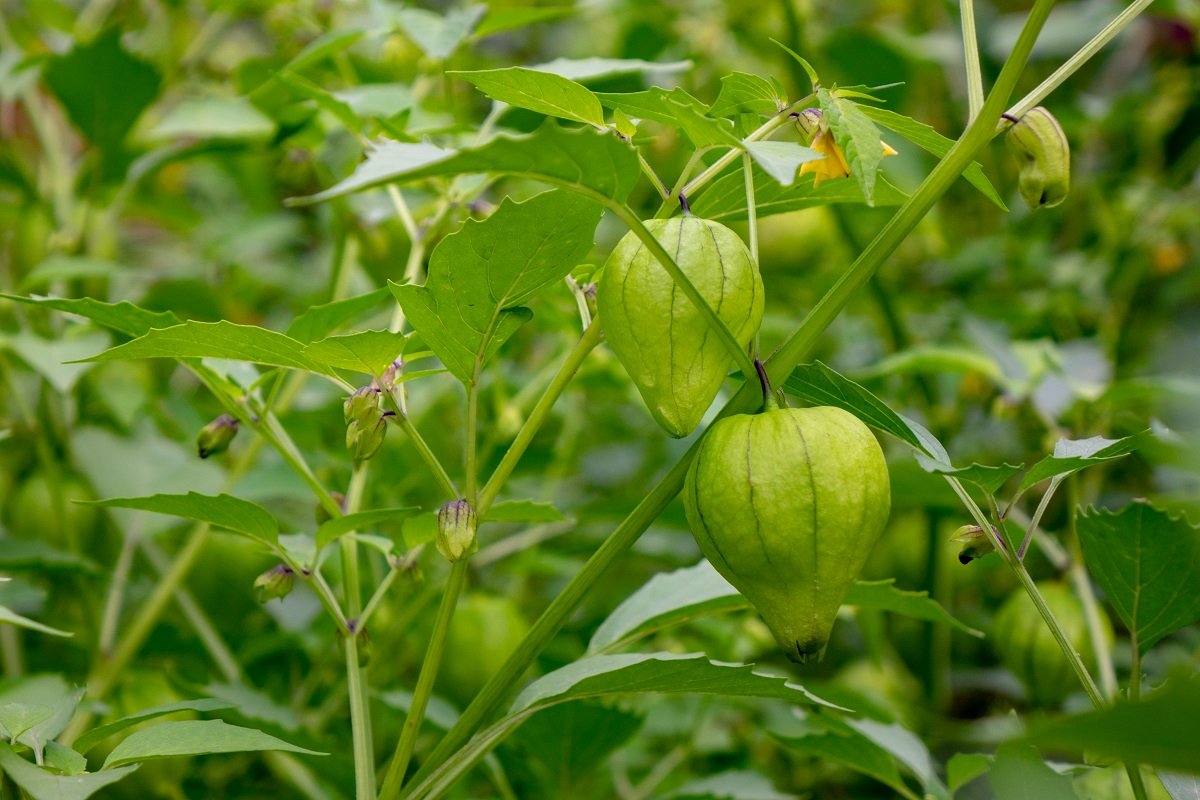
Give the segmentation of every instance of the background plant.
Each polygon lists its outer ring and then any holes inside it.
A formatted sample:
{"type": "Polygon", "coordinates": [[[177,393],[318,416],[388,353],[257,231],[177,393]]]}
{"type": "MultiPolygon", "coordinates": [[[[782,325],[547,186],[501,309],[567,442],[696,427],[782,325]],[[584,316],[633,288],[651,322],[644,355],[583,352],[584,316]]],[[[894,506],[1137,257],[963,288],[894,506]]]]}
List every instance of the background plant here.
{"type": "MultiPolygon", "coordinates": [[[[1194,8],[1166,4],[1130,25],[1145,2],[1121,8],[1092,3],[975,8],[969,3],[836,9],[764,6],[415,9],[388,5],[232,7],[30,3],[5,11],[0,66],[4,135],[4,413],[4,608],[3,640],[6,791],[40,798],[79,784],[79,795],[364,796],[396,796],[411,756],[405,795],[599,796],[924,795],[1086,797],[1194,792],[1197,532],[1182,514],[1195,511],[1195,197],[1194,8]],[[800,402],[842,405],[890,437],[894,516],[821,666],[793,672],[738,596],[702,563],[675,502],[694,440],[669,442],[649,420],[591,318],[586,286],[616,239],[648,217],[677,213],[680,192],[696,214],[737,225],[760,258],[769,297],[760,347],[772,380],[800,402]],[[994,138],[1002,110],[1018,116],[1039,103],[1051,107],[1073,143],[1073,193],[1061,207],[1031,215],[1016,201],[1016,170],[994,138]],[[1012,591],[1027,591],[1079,686],[1061,707],[1025,692],[979,634],[1012,591]],[[855,175],[814,186],[797,169],[811,158],[789,113],[820,106],[855,175]],[[1111,612],[1118,638],[1076,657],[1033,579],[1068,583],[1094,631],[1111,612]],[[478,552],[449,565],[433,545],[439,505],[468,499],[481,519],[478,552]],[[240,421],[227,452],[198,461],[193,437],[221,413],[240,421]],[[968,523],[975,562],[962,567],[951,534],[968,523]],[[268,754],[162,763],[156,757],[267,750],[268,754]],[[265,596],[300,583],[282,602],[254,603],[255,576],[265,596]],[[901,151],[878,173],[880,136],[901,151]],[[185,715],[138,728],[152,707],[185,715]],[[1066,771],[1045,766],[1043,754],[1075,759],[1066,771]]],[[[728,381],[725,410],[754,410],[762,394],[728,381]]]]}

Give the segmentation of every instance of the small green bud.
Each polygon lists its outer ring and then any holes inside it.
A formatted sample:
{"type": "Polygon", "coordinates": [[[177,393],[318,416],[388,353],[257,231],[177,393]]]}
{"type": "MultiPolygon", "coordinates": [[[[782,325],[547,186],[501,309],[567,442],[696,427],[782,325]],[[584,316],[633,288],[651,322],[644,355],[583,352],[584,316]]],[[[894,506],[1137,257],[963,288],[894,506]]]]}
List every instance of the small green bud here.
{"type": "Polygon", "coordinates": [[[806,145],[810,145],[820,130],[820,125],[823,118],[822,111],[818,108],[806,108],[795,117],[796,126],[801,135],[804,140],[806,145]]]}
{"type": "Polygon", "coordinates": [[[395,388],[397,379],[401,376],[405,365],[402,358],[397,358],[389,365],[381,375],[379,381],[379,385],[383,391],[391,392],[395,388]]]}
{"type": "Polygon", "coordinates": [[[392,412],[384,412],[381,406],[382,394],[378,388],[371,386],[360,388],[344,402],[344,418],[347,425],[346,446],[352,451],[355,462],[369,460],[378,450],[385,438],[387,430],[387,417],[392,412]]]}
{"type": "Polygon", "coordinates": [[[373,386],[366,386],[357,390],[344,401],[344,420],[347,425],[355,421],[374,421],[381,409],[381,391],[373,386]]]}
{"type": "Polygon", "coordinates": [[[963,545],[958,556],[960,563],[965,565],[994,551],[994,546],[991,539],[985,534],[979,525],[963,525],[955,531],[950,540],[963,545]]]}
{"type": "Polygon", "coordinates": [[[452,563],[457,561],[477,550],[477,514],[472,505],[464,499],[447,502],[438,512],[437,550],[452,563]]]}
{"type": "Polygon", "coordinates": [[[219,454],[227,450],[238,431],[239,422],[236,418],[228,414],[222,414],[203,427],[197,436],[196,442],[199,458],[205,459],[212,455],[219,454]]]}
{"type": "Polygon", "coordinates": [[[272,599],[285,597],[292,591],[295,581],[295,574],[291,568],[284,564],[280,564],[262,573],[255,579],[254,586],[258,602],[265,603],[272,599]]]}
{"type": "Polygon", "coordinates": [[[1066,135],[1056,119],[1046,108],[1038,106],[1014,122],[1005,137],[1008,148],[1020,164],[1018,191],[1031,209],[1057,206],[1067,197],[1070,183],[1070,148],[1066,135]]]}

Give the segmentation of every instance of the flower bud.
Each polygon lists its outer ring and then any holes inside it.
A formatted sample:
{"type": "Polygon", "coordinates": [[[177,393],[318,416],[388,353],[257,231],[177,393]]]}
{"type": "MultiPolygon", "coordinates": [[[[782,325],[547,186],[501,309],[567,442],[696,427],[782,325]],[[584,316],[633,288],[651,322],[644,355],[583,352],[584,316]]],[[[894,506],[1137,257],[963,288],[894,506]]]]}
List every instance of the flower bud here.
{"type": "Polygon", "coordinates": [[[962,544],[958,558],[961,564],[968,564],[973,560],[984,556],[994,551],[994,546],[991,539],[986,535],[981,527],[977,525],[964,525],[957,529],[950,540],[962,544]]]}
{"type": "Polygon", "coordinates": [[[1055,117],[1046,109],[1040,106],[1031,110],[1013,124],[1006,135],[1006,145],[1020,163],[1018,191],[1031,209],[1057,206],[1067,197],[1070,181],[1070,147],[1065,134],[1055,117]]]}
{"type": "Polygon", "coordinates": [[[344,418],[347,425],[346,438],[346,447],[351,450],[355,461],[363,461],[371,458],[383,443],[387,429],[386,414],[381,407],[382,393],[377,387],[369,386],[360,389],[344,401],[344,418]]]}
{"type": "Polygon", "coordinates": [[[477,550],[477,515],[472,505],[464,499],[447,502],[438,510],[438,528],[436,544],[439,552],[451,562],[455,562],[477,550]]]}
{"type": "Polygon", "coordinates": [[[348,425],[355,421],[373,421],[375,416],[381,407],[381,393],[378,388],[371,386],[366,386],[357,390],[344,401],[344,421],[348,425]]]}
{"type": "Polygon", "coordinates": [[[254,586],[258,602],[265,603],[272,599],[278,598],[282,599],[292,591],[295,581],[295,574],[291,568],[284,564],[280,564],[259,575],[254,582],[254,586]]]}
{"type": "Polygon", "coordinates": [[[397,379],[401,376],[405,365],[402,358],[397,358],[389,365],[381,375],[379,381],[379,385],[383,391],[391,392],[395,387],[397,379]]]}
{"type": "Polygon", "coordinates": [[[199,458],[205,459],[212,455],[219,454],[227,450],[238,431],[239,422],[236,418],[228,414],[222,414],[203,427],[197,436],[196,442],[199,458]]]}
{"type": "Polygon", "coordinates": [[[797,115],[795,119],[796,126],[802,137],[806,145],[810,145],[818,133],[823,116],[822,112],[819,108],[814,107],[807,108],[797,115]]]}

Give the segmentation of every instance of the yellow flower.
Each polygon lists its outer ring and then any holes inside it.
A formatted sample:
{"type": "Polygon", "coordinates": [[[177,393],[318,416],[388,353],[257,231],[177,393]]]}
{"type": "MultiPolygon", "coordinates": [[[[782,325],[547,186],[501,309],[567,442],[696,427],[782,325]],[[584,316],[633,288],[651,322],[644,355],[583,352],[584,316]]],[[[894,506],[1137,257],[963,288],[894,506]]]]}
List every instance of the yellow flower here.
{"type": "MultiPolygon", "coordinates": [[[[823,180],[847,177],[852,174],[843,152],[827,129],[821,129],[811,143],[812,149],[824,156],[822,159],[803,163],[800,168],[800,175],[814,174],[814,188],[818,188],[823,180]]],[[[881,140],[883,156],[896,155],[897,151],[881,140]]]]}

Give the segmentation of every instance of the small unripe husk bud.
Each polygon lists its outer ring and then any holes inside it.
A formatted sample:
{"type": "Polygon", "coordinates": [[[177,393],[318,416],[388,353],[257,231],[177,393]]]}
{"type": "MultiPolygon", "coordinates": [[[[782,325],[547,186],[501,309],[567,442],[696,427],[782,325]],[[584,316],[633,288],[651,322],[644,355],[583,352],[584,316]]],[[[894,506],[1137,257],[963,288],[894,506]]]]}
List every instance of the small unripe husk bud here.
{"type": "Polygon", "coordinates": [[[1005,136],[1007,147],[1020,163],[1018,191],[1031,209],[1057,206],[1067,197],[1070,183],[1070,147],[1064,131],[1055,118],[1047,109],[1039,106],[1031,110],[1014,123],[1005,136]]]}
{"type": "Polygon", "coordinates": [[[285,597],[292,591],[295,581],[295,572],[285,564],[280,564],[259,575],[254,582],[254,586],[259,603],[265,603],[272,599],[285,597]]]}
{"type": "Polygon", "coordinates": [[[455,562],[477,551],[477,515],[472,505],[465,498],[445,503],[438,511],[438,530],[436,544],[440,553],[451,562],[455,562]]]}
{"type": "Polygon", "coordinates": [[[962,544],[958,558],[961,564],[968,564],[973,560],[984,556],[994,551],[994,546],[991,539],[986,535],[981,527],[977,525],[964,525],[956,530],[950,541],[962,544]]]}
{"type": "Polygon", "coordinates": [[[236,418],[228,414],[222,414],[203,427],[197,436],[196,442],[199,458],[205,459],[212,455],[221,453],[227,450],[238,431],[239,422],[236,418]]]}
{"type": "Polygon", "coordinates": [[[358,390],[344,401],[344,418],[347,425],[346,445],[352,452],[355,461],[369,460],[378,450],[385,438],[387,429],[386,414],[381,407],[382,393],[377,387],[367,386],[358,390]]]}

